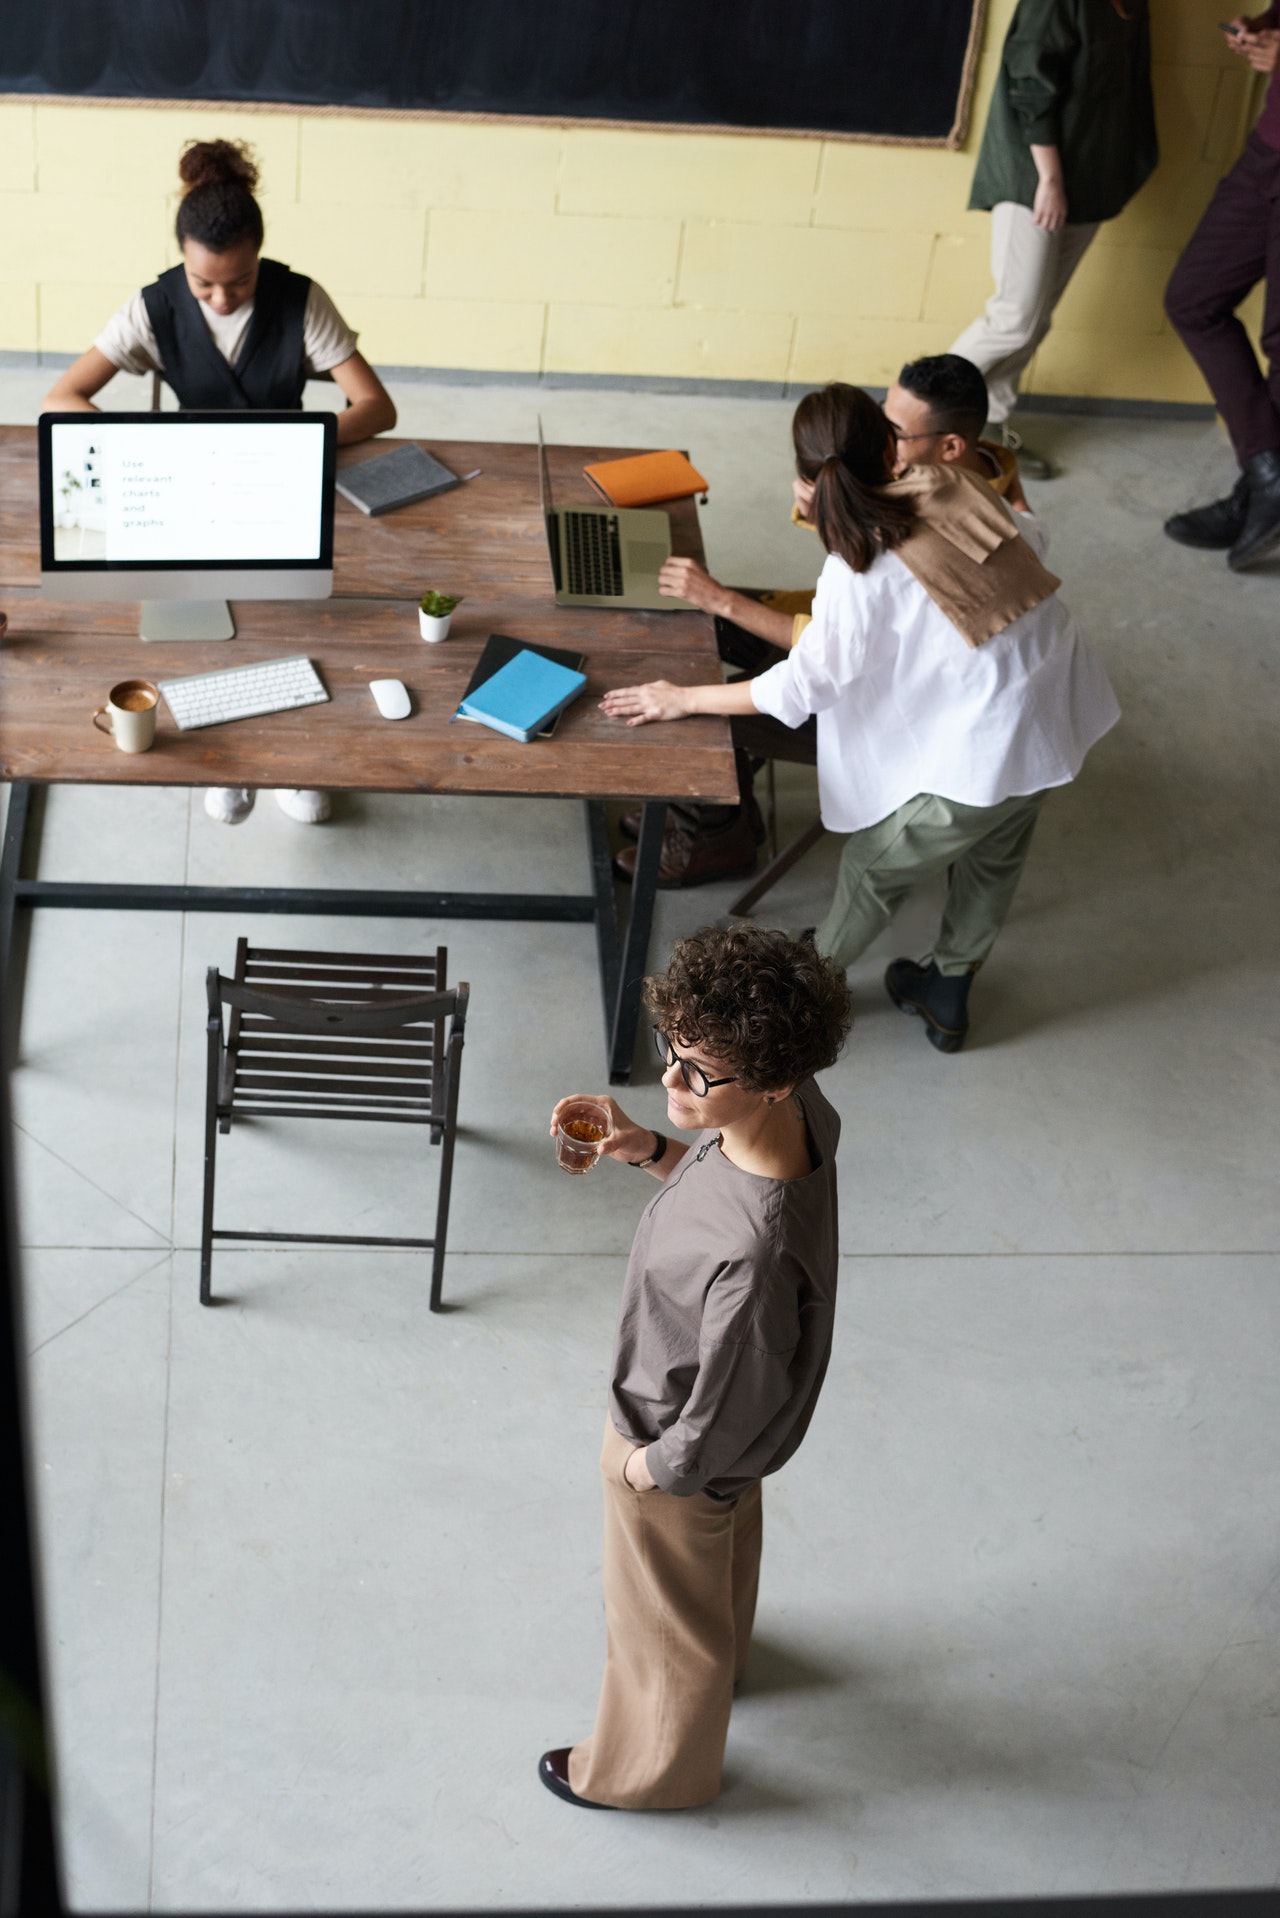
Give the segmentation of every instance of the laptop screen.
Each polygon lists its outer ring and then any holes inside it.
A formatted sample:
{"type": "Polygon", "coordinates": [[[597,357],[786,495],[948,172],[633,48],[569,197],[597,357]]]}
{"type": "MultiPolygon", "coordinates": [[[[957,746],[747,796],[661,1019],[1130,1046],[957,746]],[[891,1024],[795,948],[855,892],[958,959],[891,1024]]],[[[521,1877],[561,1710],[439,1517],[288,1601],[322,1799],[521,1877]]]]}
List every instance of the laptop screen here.
{"type": "Polygon", "coordinates": [[[548,458],[540,414],[537,418],[540,502],[553,577],[554,589],[557,594],[561,591],[561,571],[558,532],[555,521],[548,458]]]}

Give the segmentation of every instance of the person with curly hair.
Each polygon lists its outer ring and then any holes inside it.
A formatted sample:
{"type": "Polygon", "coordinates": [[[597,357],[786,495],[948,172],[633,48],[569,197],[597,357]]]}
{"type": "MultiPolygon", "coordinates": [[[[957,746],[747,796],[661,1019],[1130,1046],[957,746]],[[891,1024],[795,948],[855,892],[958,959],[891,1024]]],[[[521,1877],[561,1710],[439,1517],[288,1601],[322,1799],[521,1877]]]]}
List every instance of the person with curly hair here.
{"type": "Polygon", "coordinates": [[[753,679],[693,687],[664,681],[609,690],[600,704],[607,715],[634,725],[701,714],[766,714],[794,730],[816,712],[818,782],[823,824],[846,837],[831,908],[814,931],[818,950],[847,967],[873,942],[917,882],[947,874],[948,895],[937,940],[927,961],[896,958],[885,972],[885,988],[898,1009],[922,1018],[928,1039],[942,1053],[956,1053],[966,1041],[971,980],[992,950],[1013,900],[1046,792],[1075,778],[1088,751],[1120,717],[1106,674],[1056,592],[1060,581],[1040,563],[1048,536],[1033,516],[1010,512],[986,481],[955,463],[898,467],[894,428],[868,393],[835,382],[802,398],[792,422],[798,476],[813,485],[811,516],[828,555],[815,596],[812,621],[784,659],[753,679]]]}
{"type": "Polygon", "coordinates": [[[645,982],[672,1126],[698,1134],[688,1146],[635,1124],[610,1097],[591,1093],[611,1114],[601,1155],[648,1171],[661,1185],[639,1222],[624,1282],[601,1464],[604,1495],[603,1575],[608,1651],[594,1731],[584,1742],[543,1753],[538,1776],[551,1792],[576,1805],[638,1810],[693,1807],[717,1797],[734,1687],[745,1666],[754,1615],[761,1546],[761,1481],[793,1457],[811,1421],[830,1356],[838,1262],[835,1154],[841,1125],[812,1076],[835,1062],[851,1023],[851,1000],[842,973],[807,942],[754,926],[704,930],[677,942],[666,972],[645,982]]]}
{"type": "MultiPolygon", "coordinates": [[[[356,337],[320,284],[261,254],[265,223],[255,193],[260,170],[246,142],[188,141],[178,163],[182,190],[174,225],[182,261],[133,294],[112,317],[92,347],[63,372],[42,403],[48,411],[94,411],[93,398],[117,373],[160,373],[175,393],[182,411],[299,411],[306,379],[330,375],[348,401],[338,419],[337,438],[341,444],[357,443],[395,426],[396,408],[376,372],[356,349],[356,337]]],[[[207,789],[204,810],[222,824],[240,824],[251,812],[256,795],[249,787],[207,789]]],[[[329,796],[320,791],[277,789],[277,804],[296,822],[315,825],[329,816],[329,796]]]]}

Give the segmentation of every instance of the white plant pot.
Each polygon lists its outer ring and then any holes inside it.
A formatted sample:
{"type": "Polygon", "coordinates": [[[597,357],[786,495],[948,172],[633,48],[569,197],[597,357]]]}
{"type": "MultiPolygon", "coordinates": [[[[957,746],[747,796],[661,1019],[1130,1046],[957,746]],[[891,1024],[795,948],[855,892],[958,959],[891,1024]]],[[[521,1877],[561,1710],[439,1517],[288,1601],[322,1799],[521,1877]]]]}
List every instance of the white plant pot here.
{"type": "Polygon", "coordinates": [[[422,639],[430,643],[437,643],[445,639],[449,631],[453,612],[441,617],[432,616],[419,609],[419,626],[422,639]]]}

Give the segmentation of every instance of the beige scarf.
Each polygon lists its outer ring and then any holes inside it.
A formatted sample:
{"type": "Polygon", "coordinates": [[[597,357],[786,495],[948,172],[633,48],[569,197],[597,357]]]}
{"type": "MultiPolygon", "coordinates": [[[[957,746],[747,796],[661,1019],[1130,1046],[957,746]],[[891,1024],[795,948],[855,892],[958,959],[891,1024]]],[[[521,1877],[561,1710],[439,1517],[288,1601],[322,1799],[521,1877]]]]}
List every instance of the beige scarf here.
{"type": "Polygon", "coordinates": [[[1051,596],[1062,582],[1042,565],[987,482],[954,464],[914,466],[879,490],[888,497],[914,503],[916,518],[904,542],[893,550],[970,647],[978,647],[1051,596]]]}

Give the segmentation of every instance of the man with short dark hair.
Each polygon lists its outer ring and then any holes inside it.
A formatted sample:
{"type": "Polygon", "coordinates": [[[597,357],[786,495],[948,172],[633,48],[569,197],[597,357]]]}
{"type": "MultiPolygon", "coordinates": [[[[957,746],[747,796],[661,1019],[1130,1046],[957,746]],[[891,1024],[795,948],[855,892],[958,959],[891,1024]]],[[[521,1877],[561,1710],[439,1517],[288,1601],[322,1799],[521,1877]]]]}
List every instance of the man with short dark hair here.
{"type": "Polygon", "coordinates": [[[883,408],[897,443],[899,472],[911,465],[957,465],[986,479],[1011,508],[1024,513],[1030,511],[1020,480],[1016,457],[1011,448],[981,439],[987,408],[987,385],[975,364],[954,352],[919,359],[904,366],[886,395],[883,408]]]}

